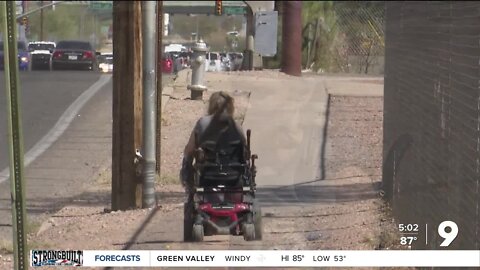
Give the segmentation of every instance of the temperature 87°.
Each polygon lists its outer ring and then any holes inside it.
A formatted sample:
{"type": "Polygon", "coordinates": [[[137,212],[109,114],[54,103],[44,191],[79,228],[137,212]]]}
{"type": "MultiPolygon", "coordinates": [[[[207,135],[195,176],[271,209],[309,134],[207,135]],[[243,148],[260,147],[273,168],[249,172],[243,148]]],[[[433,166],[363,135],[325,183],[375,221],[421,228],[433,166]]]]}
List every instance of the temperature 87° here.
{"type": "Polygon", "coordinates": [[[415,236],[404,236],[400,238],[400,244],[402,245],[406,245],[411,246],[413,242],[417,240],[417,237],[415,236]]]}

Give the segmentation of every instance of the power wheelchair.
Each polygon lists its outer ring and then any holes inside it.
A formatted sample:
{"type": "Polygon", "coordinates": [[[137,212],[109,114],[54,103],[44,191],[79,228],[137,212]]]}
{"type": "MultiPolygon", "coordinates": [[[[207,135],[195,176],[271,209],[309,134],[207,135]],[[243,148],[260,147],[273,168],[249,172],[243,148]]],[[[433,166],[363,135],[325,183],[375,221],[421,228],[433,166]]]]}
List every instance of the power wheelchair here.
{"type": "Polygon", "coordinates": [[[256,184],[255,180],[256,172],[255,160],[259,157],[251,154],[250,145],[251,130],[247,130],[246,138],[235,128],[233,124],[229,124],[227,129],[219,134],[216,139],[206,139],[200,142],[200,147],[195,151],[193,169],[194,173],[193,184],[188,200],[184,205],[184,242],[200,242],[204,240],[204,236],[219,235],[242,235],[245,241],[262,240],[262,219],[261,208],[256,197],[256,184]]]}

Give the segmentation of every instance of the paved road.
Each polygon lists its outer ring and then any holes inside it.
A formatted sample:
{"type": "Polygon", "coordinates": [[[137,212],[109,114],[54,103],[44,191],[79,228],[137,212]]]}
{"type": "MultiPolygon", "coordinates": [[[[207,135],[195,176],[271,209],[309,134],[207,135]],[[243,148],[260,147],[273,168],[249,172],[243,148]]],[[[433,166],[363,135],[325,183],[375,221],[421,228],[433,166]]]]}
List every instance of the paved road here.
{"type": "MultiPolygon", "coordinates": [[[[39,164],[35,164],[34,158],[45,156],[51,146],[61,134],[57,131],[67,129],[67,124],[81,113],[81,107],[88,104],[88,100],[98,92],[111,93],[111,84],[110,75],[103,75],[94,72],[78,71],[59,71],[55,72],[43,71],[39,72],[21,72],[20,77],[23,128],[24,140],[24,150],[27,160],[30,155],[33,167],[38,166],[56,168],[46,173],[39,169],[27,168],[25,175],[28,204],[28,213],[41,214],[51,209],[53,205],[58,204],[57,193],[68,195],[75,193],[79,186],[73,183],[74,175],[69,179],[64,175],[60,178],[54,178],[62,175],[58,169],[68,166],[61,162],[74,160],[65,156],[55,160],[44,161],[39,164]]],[[[11,212],[9,183],[7,179],[9,162],[7,130],[6,99],[5,83],[3,73],[0,73],[0,199],[0,239],[11,239],[11,212]]],[[[71,173],[77,173],[70,167],[71,173]]]]}
{"type": "MultiPolygon", "coordinates": [[[[49,132],[72,103],[89,88],[100,79],[101,74],[87,71],[34,71],[20,73],[20,86],[22,90],[22,110],[24,142],[24,151],[26,153],[43,137],[49,132]]],[[[5,83],[3,73],[0,73],[0,172],[8,166],[9,159],[8,154],[7,122],[6,117],[6,100],[5,83]]],[[[170,83],[173,78],[171,75],[165,75],[162,81],[165,84],[170,83]]],[[[97,83],[100,85],[105,83],[105,79],[97,83]]],[[[0,175],[0,182],[2,182],[2,175],[0,175]]]]}
{"type": "MultiPolygon", "coordinates": [[[[25,152],[32,148],[55,124],[66,109],[87,89],[98,80],[101,74],[92,72],[78,71],[57,71],[53,72],[45,71],[23,72],[20,75],[20,86],[22,90],[22,104],[23,126],[25,152]]],[[[8,166],[8,147],[6,111],[6,96],[4,74],[0,73],[0,172],[8,166]]]]}

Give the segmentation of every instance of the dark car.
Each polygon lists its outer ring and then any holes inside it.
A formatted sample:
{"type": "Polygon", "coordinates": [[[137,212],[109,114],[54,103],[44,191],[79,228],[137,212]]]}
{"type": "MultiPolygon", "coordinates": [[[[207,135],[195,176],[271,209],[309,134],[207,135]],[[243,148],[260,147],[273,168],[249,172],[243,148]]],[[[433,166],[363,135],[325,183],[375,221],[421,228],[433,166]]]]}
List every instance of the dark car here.
{"type": "MultiPolygon", "coordinates": [[[[19,69],[22,70],[29,70],[30,64],[30,57],[29,53],[27,49],[26,43],[22,41],[18,41],[17,44],[18,56],[17,54],[19,69]]],[[[4,68],[4,46],[3,42],[0,42],[0,69],[3,70],[4,68]]]]}
{"type": "Polygon", "coordinates": [[[92,70],[96,70],[98,66],[96,62],[96,53],[92,46],[89,42],[81,41],[67,40],[69,41],[62,41],[58,42],[55,49],[52,54],[52,59],[51,64],[52,66],[52,70],[58,70],[63,69],[76,68],[92,70]]]}
{"type": "Polygon", "coordinates": [[[28,46],[28,50],[31,55],[31,70],[42,69],[50,69],[51,54],[55,48],[55,42],[47,41],[38,41],[36,42],[30,42],[28,46]]]}

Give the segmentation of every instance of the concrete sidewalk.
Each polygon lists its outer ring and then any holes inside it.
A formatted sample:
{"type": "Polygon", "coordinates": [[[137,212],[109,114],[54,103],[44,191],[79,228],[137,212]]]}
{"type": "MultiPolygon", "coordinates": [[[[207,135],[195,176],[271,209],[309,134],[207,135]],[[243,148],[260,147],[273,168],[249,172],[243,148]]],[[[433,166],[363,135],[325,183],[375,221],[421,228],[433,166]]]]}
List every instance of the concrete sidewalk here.
{"type": "MultiPolygon", "coordinates": [[[[338,201],[336,196],[345,190],[336,188],[346,183],[341,181],[319,180],[322,173],[321,166],[325,141],[326,115],[328,103],[328,94],[346,94],[381,95],[379,84],[365,81],[355,83],[345,80],[329,79],[321,76],[315,77],[291,77],[277,72],[263,71],[262,72],[206,73],[206,83],[209,91],[227,90],[234,95],[239,91],[251,91],[250,102],[243,124],[243,130],[252,129],[252,151],[259,155],[257,180],[258,188],[258,197],[262,205],[264,214],[268,213],[303,216],[302,212],[323,209],[338,201]],[[373,87],[377,90],[365,90],[373,87]]],[[[198,243],[182,243],[182,218],[179,211],[153,216],[145,221],[145,226],[128,249],[154,249],[166,244],[172,249],[270,249],[272,238],[262,242],[244,242],[241,237],[216,236],[209,238],[210,242],[198,243]]],[[[179,73],[175,87],[187,87],[189,71],[185,70],[179,73]]],[[[299,231],[310,231],[312,224],[304,223],[295,225],[299,231]]],[[[286,242],[295,240],[286,238],[286,242]]]]}
{"type": "Polygon", "coordinates": [[[258,186],[286,186],[317,179],[321,172],[319,168],[323,135],[322,131],[325,125],[325,117],[327,105],[327,94],[324,81],[315,79],[285,78],[262,82],[244,82],[240,86],[251,88],[252,92],[250,100],[251,106],[246,115],[243,128],[252,130],[252,150],[259,155],[258,166],[259,170],[258,179],[258,186]]]}
{"type": "MultiPolygon", "coordinates": [[[[265,72],[252,72],[206,73],[206,84],[209,91],[225,90],[230,92],[241,91],[251,92],[250,105],[244,118],[243,129],[252,129],[252,151],[259,155],[258,166],[259,170],[257,177],[259,186],[285,186],[315,179],[320,175],[319,169],[320,155],[328,96],[326,80],[322,77],[297,77],[289,76],[276,72],[269,71],[265,72]]],[[[182,70],[178,75],[175,87],[187,87],[191,74],[191,70],[182,70]]],[[[339,85],[332,82],[332,86],[337,87],[339,85]]]]}
{"type": "MultiPolygon", "coordinates": [[[[341,76],[309,76],[295,77],[286,75],[277,71],[266,70],[224,73],[206,73],[205,82],[210,92],[222,90],[233,92],[238,91],[251,91],[250,102],[243,124],[243,130],[252,129],[252,151],[259,155],[257,181],[259,188],[259,197],[268,205],[297,202],[297,203],[310,202],[318,198],[305,198],[304,190],[313,185],[317,187],[328,185],[328,181],[318,181],[322,175],[322,159],[325,146],[326,116],[329,95],[342,96],[371,96],[376,97],[383,96],[383,77],[341,76]]],[[[182,70],[178,75],[175,86],[185,88],[190,83],[191,70],[182,70]]]]}

